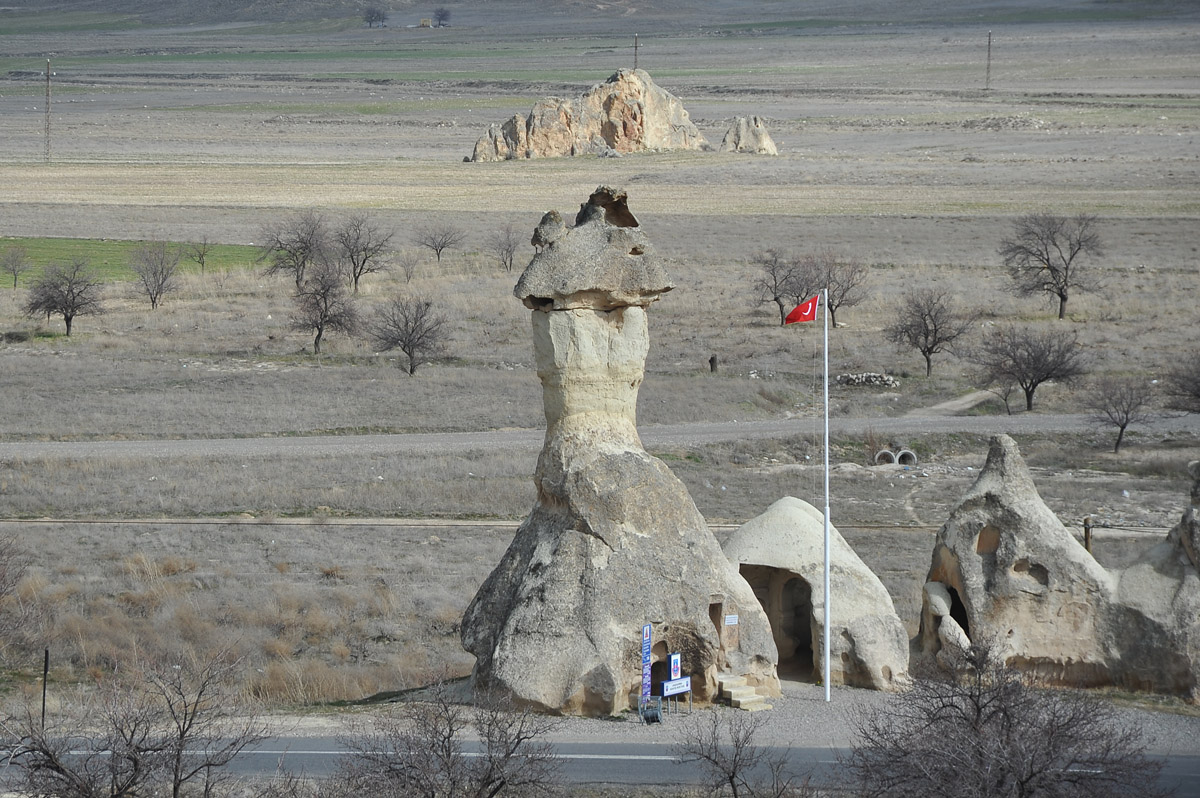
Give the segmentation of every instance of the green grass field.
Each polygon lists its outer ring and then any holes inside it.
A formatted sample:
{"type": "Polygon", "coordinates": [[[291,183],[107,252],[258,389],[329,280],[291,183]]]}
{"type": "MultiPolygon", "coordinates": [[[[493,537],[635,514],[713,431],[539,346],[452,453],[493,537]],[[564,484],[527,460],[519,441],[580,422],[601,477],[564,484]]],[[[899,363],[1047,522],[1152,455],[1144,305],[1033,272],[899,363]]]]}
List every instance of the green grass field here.
{"type": "MultiPolygon", "coordinates": [[[[34,268],[21,275],[17,285],[27,285],[45,265],[84,259],[107,281],[128,281],[134,278],[129,266],[131,254],[143,242],[102,239],[38,238],[0,237],[0,252],[12,247],[24,248],[34,268]]],[[[205,263],[206,270],[226,271],[254,267],[259,253],[257,248],[243,245],[211,244],[205,263]]],[[[199,265],[185,255],[180,261],[181,273],[199,272],[199,265]]],[[[187,246],[181,242],[172,242],[179,246],[187,246]]]]}

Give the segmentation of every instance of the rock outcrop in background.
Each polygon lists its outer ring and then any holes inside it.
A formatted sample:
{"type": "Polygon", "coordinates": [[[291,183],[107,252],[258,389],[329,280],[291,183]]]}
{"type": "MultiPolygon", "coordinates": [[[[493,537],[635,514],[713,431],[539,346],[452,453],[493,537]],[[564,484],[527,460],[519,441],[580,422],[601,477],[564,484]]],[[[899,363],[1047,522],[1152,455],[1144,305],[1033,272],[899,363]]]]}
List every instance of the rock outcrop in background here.
{"type": "Polygon", "coordinates": [[[519,280],[514,293],[531,310],[536,363],[543,390],[547,432],[535,473],[538,500],[501,560],[468,607],[462,625],[462,645],[477,658],[472,678],[477,689],[499,691],[520,703],[556,713],[614,715],[635,705],[641,682],[641,628],[651,623],[655,682],[665,676],[667,655],[677,651],[699,702],[715,698],[718,675],[739,675],[777,696],[776,653],[768,620],[747,583],[724,555],[682,483],[657,459],[644,452],[636,427],[636,402],[648,349],[647,306],[673,288],[621,192],[601,187],[584,204],[570,229],[556,212],[545,215],[533,237],[540,249],[519,280]]]}
{"type": "Polygon", "coordinates": [[[610,155],[651,150],[697,150],[706,146],[706,141],[692,122],[679,99],[655,84],[648,73],[639,69],[622,69],[578,98],[570,100],[550,97],[539,100],[526,117],[516,115],[501,124],[493,124],[477,142],[468,161],[491,161],[590,154],[610,155]]]}
{"type": "MultiPolygon", "coordinates": [[[[822,675],[824,607],[824,516],[804,500],[786,496],[772,504],[767,511],[738,528],[723,547],[730,560],[737,563],[767,613],[780,655],[779,668],[792,667],[802,674],[822,675]]],[[[882,582],[862,561],[835,527],[830,527],[831,658],[830,683],[882,690],[896,690],[908,685],[909,637],[882,582]]]]}
{"type": "MultiPolygon", "coordinates": [[[[1111,571],[1102,568],[1044,504],[1013,439],[1003,435],[993,438],[985,467],[938,534],[925,590],[918,647],[926,655],[938,657],[943,651],[976,643],[988,645],[1011,666],[1049,682],[1073,686],[1114,684],[1128,688],[1177,693],[1200,699],[1200,571],[1186,541],[1197,541],[1198,509],[1192,505],[1166,539],[1128,568],[1111,571]]],[[[1192,464],[1190,473],[1200,486],[1200,465],[1192,464]]]]}
{"type": "Polygon", "coordinates": [[[718,152],[735,152],[768,155],[778,155],[778,149],[769,132],[764,121],[758,116],[748,117],[736,117],[724,136],[718,148],[718,152]]]}

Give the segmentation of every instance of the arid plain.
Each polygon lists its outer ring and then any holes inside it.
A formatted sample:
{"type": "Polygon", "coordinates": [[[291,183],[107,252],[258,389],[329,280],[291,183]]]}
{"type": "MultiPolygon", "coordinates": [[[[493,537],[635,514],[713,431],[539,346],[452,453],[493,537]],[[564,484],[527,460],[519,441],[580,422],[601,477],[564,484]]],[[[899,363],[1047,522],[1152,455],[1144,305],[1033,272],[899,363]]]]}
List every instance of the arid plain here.
{"type": "MultiPolygon", "coordinates": [[[[451,29],[407,28],[429,12],[404,6],[383,30],[348,22],[130,26],[118,19],[0,15],[0,237],[256,243],[264,226],[300,209],[369,211],[413,255],[412,233],[426,223],[453,223],[467,235],[439,264],[427,252],[410,282],[399,272],[368,277],[360,300],[367,310],[406,290],[432,298],[451,316],[450,359],[407,375],[363,340],[331,337],[317,359],[307,335],[289,330],[290,286],[243,255],[191,272],[156,312],[114,268],[104,316],[79,318],[75,334],[19,313],[24,287],[0,293],[0,359],[0,440],[167,439],[537,428],[542,416],[526,317],[486,242],[504,224],[529,232],[546,209],[571,212],[597,184],[620,185],[679,286],[651,311],[651,352],[639,410],[642,424],[796,418],[795,438],[659,450],[714,525],[744,522],[786,492],[814,501],[815,332],[782,328],[752,290],[758,251],[836,249],[871,266],[868,300],[841,313],[830,344],[832,372],[883,371],[901,377],[899,390],[834,389],[835,415],[891,417],[951,400],[977,389],[970,364],[947,354],[926,380],[919,357],[886,344],[882,332],[906,287],[945,284],[990,324],[1070,325],[1093,358],[1096,374],[1156,377],[1196,345],[1200,195],[1200,15],[1193,4],[1068,3],[1052,15],[1035,3],[972,3],[946,17],[936,3],[858,4],[716,3],[593,6],[497,2],[452,8],[451,29]],[[633,61],[636,32],[638,65],[679,98],[714,146],[735,116],[763,116],[781,149],[775,158],[702,152],[463,164],[486,125],[527,111],[538,96],[575,96],[633,61]],[[996,248],[1016,216],[1036,210],[1099,215],[1105,254],[1088,263],[1104,287],[1072,297],[1067,321],[1056,322],[1050,302],[1012,296],[996,248]],[[49,56],[53,75],[48,161],[43,68],[49,56]]],[[[533,451],[405,458],[74,459],[0,460],[0,510],[35,562],[22,594],[54,608],[30,649],[49,639],[65,678],[113,662],[131,650],[236,644],[254,664],[247,691],[282,704],[349,698],[418,682],[442,660],[470,667],[457,645],[457,619],[532,502],[533,451]]],[[[905,621],[913,624],[933,533],[984,458],[987,438],[934,423],[905,440],[923,459],[915,473],[864,468],[869,440],[836,440],[833,519],[893,592],[905,621]]],[[[1112,527],[1099,559],[1118,564],[1177,520],[1188,494],[1183,465],[1200,454],[1195,433],[1133,430],[1123,453],[1112,456],[1110,430],[1018,437],[1049,506],[1072,526],[1087,514],[1112,527]]],[[[1080,413],[1086,385],[1046,385],[1035,413],[1080,413]]],[[[1002,413],[994,401],[970,412],[1002,413]]]]}

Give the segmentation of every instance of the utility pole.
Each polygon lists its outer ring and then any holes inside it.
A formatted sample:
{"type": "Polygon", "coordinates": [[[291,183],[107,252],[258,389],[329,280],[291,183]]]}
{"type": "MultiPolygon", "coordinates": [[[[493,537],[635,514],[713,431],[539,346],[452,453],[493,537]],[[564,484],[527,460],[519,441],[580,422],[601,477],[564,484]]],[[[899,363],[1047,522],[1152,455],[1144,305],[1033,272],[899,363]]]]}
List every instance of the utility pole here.
{"type": "Polygon", "coordinates": [[[639,47],[638,36],[636,33],[634,36],[634,69],[636,70],[638,67],[638,49],[639,47]]]}
{"type": "Polygon", "coordinates": [[[985,80],[985,91],[990,89],[990,79],[992,50],[992,32],[988,31],[987,52],[987,56],[985,80]]]}
{"type": "Polygon", "coordinates": [[[47,58],[46,63],[45,106],[45,133],[44,156],[47,163],[50,161],[51,155],[51,61],[47,58]]]}

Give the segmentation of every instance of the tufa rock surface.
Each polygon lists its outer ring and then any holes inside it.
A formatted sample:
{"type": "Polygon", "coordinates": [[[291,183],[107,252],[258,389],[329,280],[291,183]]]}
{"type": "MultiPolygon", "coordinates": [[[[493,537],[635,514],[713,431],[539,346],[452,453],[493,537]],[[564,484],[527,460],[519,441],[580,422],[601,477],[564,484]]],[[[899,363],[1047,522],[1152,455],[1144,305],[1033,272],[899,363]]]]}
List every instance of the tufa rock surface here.
{"type": "Polygon", "coordinates": [[[778,155],[778,150],[763,120],[756,115],[750,118],[737,117],[725,134],[718,148],[718,152],[735,152],[768,155],[778,155]]]}
{"type": "Polygon", "coordinates": [[[545,98],[537,101],[526,118],[517,115],[500,124],[493,124],[477,142],[468,161],[498,161],[515,159],[593,154],[610,156],[647,150],[697,150],[706,147],[706,141],[692,122],[679,99],[655,84],[648,73],[639,69],[623,69],[576,99],[545,98]]]}
{"type": "Polygon", "coordinates": [[[925,590],[920,631],[916,643],[923,654],[941,659],[946,650],[975,643],[987,644],[1010,665],[1048,682],[1075,686],[1118,685],[1127,688],[1179,693],[1196,698],[1200,675],[1200,574],[1184,540],[1195,534],[1196,510],[1191,507],[1164,542],[1152,548],[1130,567],[1111,572],[1101,567],[1045,505],[1013,440],[1002,434],[992,439],[986,466],[938,534],[925,590]]]}
{"type": "MultiPolygon", "coordinates": [[[[763,513],[740,527],[723,546],[727,557],[738,565],[767,613],[780,655],[780,668],[790,667],[818,676],[822,674],[824,599],[823,595],[824,517],[815,507],[799,499],[784,496],[763,513]]],[[[885,587],[831,524],[830,531],[831,653],[830,684],[894,691],[908,684],[909,639],[885,587]]]]}
{"type": "Polygon", "coordinates": [[[516,285],[515,294],[531,310],[536,363],[543,390],[547,432],[534,477],[538,500],[501,560],[464,613],[462,645],[477,658],[473,676],[477,688],[501,691],[519,703],[558,713],[611,715],[636,706],[641,684],[641,628],[652,624],[654,682],[666,675],[668,653],[680,652],[684,673],[691,675],[694,696],[702,702],[715,698],[718,674],[743,675],[770,694],[778,694],[776,651],[769,625],[749,586],[727,560],[682,484],[662,462],[644,452],[636,428],[636,403],[649,344],[646,307],[672,287],[620,191],[600,187],[584,205],[572,229],[548,213],[534,235],[542,247],[516,285]]]}

